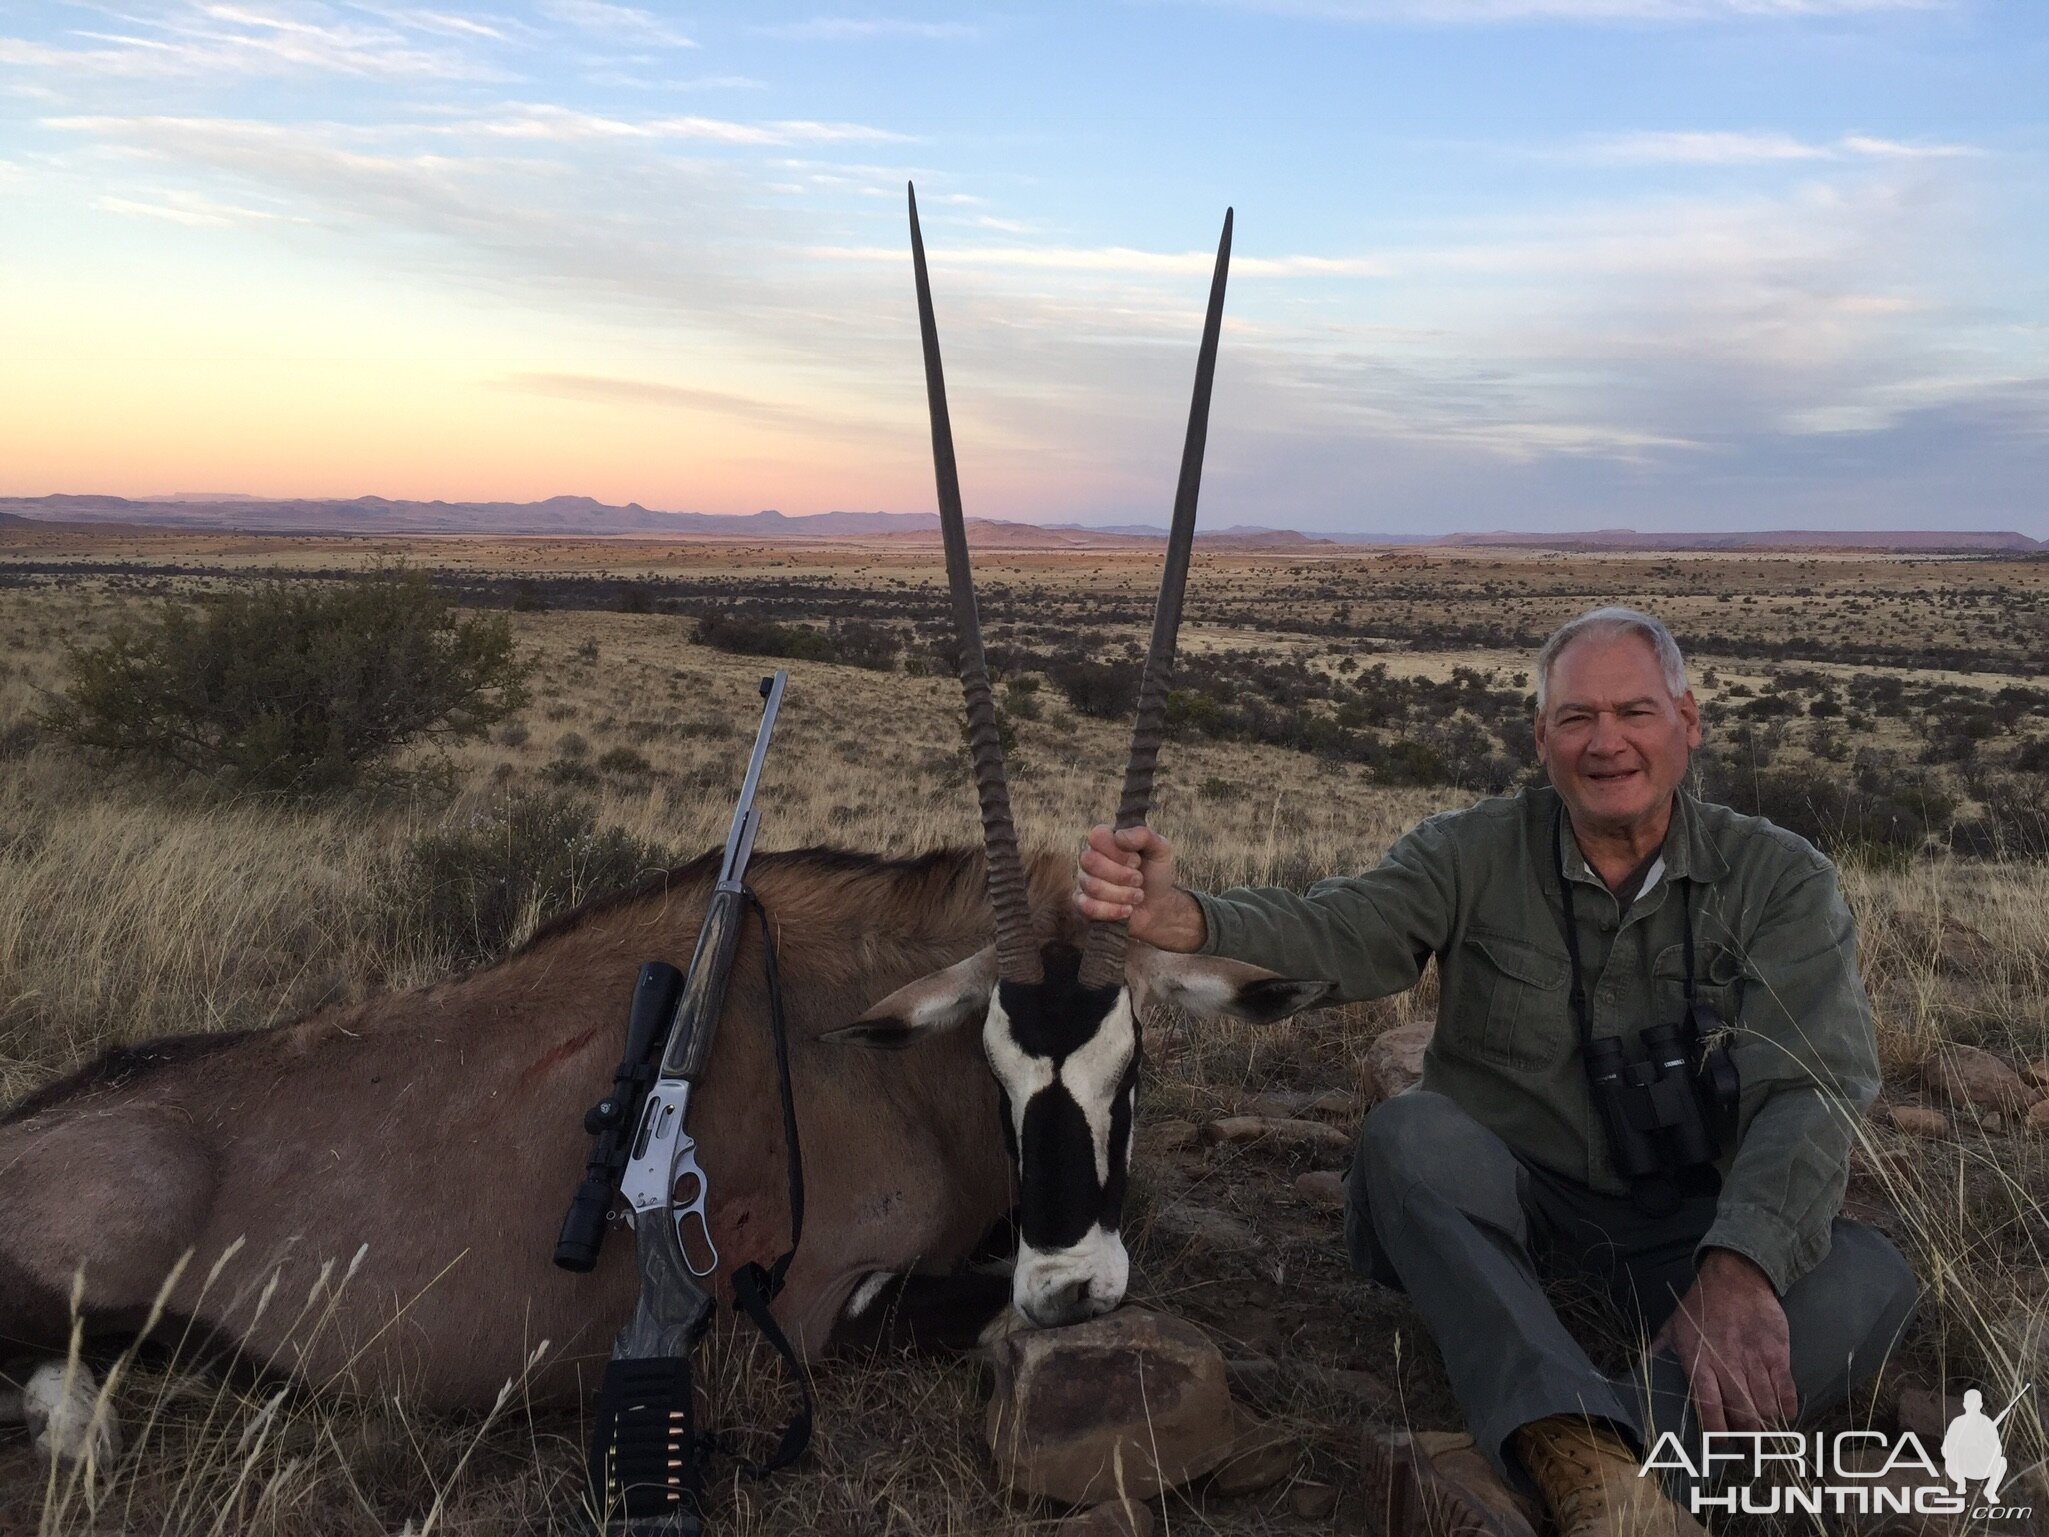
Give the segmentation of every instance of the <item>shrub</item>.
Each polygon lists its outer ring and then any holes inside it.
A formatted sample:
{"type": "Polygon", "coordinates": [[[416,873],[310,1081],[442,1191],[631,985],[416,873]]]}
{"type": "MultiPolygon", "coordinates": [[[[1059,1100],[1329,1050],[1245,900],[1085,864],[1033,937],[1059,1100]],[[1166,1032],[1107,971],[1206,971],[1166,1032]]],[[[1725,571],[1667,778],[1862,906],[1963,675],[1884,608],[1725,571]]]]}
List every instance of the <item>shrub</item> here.
{"type": "Polygon", "coordinates": [[[474,738],[524,705],[530,663],[515,654],[509,623],[501,616],[459,617],[452,603],[417,572],[388,572],[325,586],[279,582],[232,593],[199,607],[169,603],[153,621],[123,626],[99,645],[69,651],[69,692],[54,698],[41,719],[52,731],[82,746],[205,777],[232,791],[311,795],[352,787],[409,743],[474,738]]]}
{"type": "Polygon", "coordinates": [[[1957,806],[1953,797],[1922,776],[1872,763],[1851,776],[1809,765],[1749,772],[1743,766],[1703,755],[1702,771],[1709,795],[1746,814],[1761,815],[1832,853],[1884,851],[1911,852],[1947,829],[1957,806]]]}
{"type": "Polygon", "coordinates": [[[835,621],[821,631],[802,624],[786,624],[726,610],[710,610],[697,619],[692,635],[693,641],[728,653],[845,664],[881,671],[892,671],[902,645],[898,633],[889,626],[858,621],[835,621]]]}
{"type": "Polygon", "coordinates": [[[1129,666],[1118,666],[1087,660],[1071,660],[1055,664],[1047,670],[1050,680],[1061,689],[1077,713],[1105,718],[1129,717],[1134,713],[1141,679],[1140,670],[1129,666]]]}
{"type": "Polygon", "coordinates": [[[714,609],[698,618],[692,636],[693,641],[728,653],[805,660],[827,660],[827,644],[824,634],[800,625],[784,625],[768,620],[714,609]]]}
{"type": "Polygon", "coordinates": [[[607,750],[596,759],[595,766],[599,772],[626,776],[647,776],[654,772],[652,764],[639,750],[631,746],[621,745],[607,750]]]}
{"type": "Polygon", "coordinates": [[[383,904],[389,924],[397,934],[466,963],[485,961],[503,953],[549,917],[634,882],[672,862],[668,852],[616,828],[599,828],[589,806],[552,791],[511,795],[458,826],[431,831],[412,840],[387,878],[383,904]]]}

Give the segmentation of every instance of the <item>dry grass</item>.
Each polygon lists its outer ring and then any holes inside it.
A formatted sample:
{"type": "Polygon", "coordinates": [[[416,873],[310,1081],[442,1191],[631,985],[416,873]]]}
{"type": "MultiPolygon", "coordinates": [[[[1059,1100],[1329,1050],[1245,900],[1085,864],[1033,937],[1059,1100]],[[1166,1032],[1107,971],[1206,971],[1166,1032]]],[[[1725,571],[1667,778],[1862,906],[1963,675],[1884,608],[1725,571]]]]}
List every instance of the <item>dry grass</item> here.
{"type": "MultiPolygon", "coordinates": [[[[0,1104],[111,1044],[174,1031],[255,1026],[438,974],[447,963],[390,922],[383,892],[396,854],[421,829],[469,818],[503,795],[548,783],[553,763],[595,764],[630,746],[649,767],[600,771],[582,788],[604,822],[687,856],[721,840],[755,715],[760,663],[689,647],[677,620],[580,611],[517,616],[521,637],[543,661],[525,731],[463,749],[453,801],[298,809],[218,803],[146,783],[99,779],[47,744],[0,761],[0,1104]]],[[[558,1531],[579,1500],[582,1426],[528,1412],[515,1382],[494,1416],[432,1420],[396,1402],[321,1398],[232,1371],[198,1373],[152,1356],[133,1363],[111,1392],[130,1443],[106,1495],[45,1483],[18,1432],[0,1432],[0,1531],[336,1534],[558,1531]]],[[[1385,1382],[1381,1411],[1430,1427],[1455,1422],[1435,1356],[1406,1302],[1349,1274],[1330,1217],[1295,1198],[1291,1179],[1319,1160],[1268,1148],[1169,1149],[1143,1135],[1130,1221],[1136,1298],[1196,1318],[1236,1357],[1270,1357],[1286,1366],[1244,1390],[1304,1444],[1303,1476],[1349,1489],[1363,1367],[1385,1382]],[[1213,1216],[1237,1222],[1249,1243],[1215,1242],[1213,1216]]],[[[2049,1143],[1967,1119],[1948,1143],[1906,1139],[1881,1117],[1865,1123],[1853,1174],[1852,1206],[1899,1239],[1930,1287],[1923,1319],[1879,1395],[1916,1381],[2041,1384],[2008,1424],[2009,1455],[2039,1465],[2046,1451],[2041,1386],[2049,1386],[2049,1143]]],[[[2030,1061],[2049,1055],[2049,867],[1932,859],[1847,872],[1893,1100],[1918,1100],[1933,1055],[1960,1040],[2030,1061]]],[[[983,1383],[968,1361],[831,1361],[817,1370],[820,1436],[804,1467],[763,1487],[738,1482],[720,1492],[721,1529],[752,1534],[1044,1530],[1055,1513],[1009,1506],[991,1488],[980,1436],[983,1383]]],[[[903,852],[975,836],[974,804],[958,768],[957,687],[951,681],[797,664],[765,787],[764,848],[821,843],[903,852]]],[[[1377,787],[1359,773],[1279,750],[1199,743],[1168,754],[1158,824],[1190,852],[1198,883],[1293,882],[1370,862],[1417,817],[1461,797],[1377,787]]],[[[1371,1036],[1434,1006],[1424,992],[1265,1029],[1171,1030],[1145,1094],[1148,1125],[1227,1110],[1251,1090],[1354,1087],[1371,1036]]],[[[1064,845],[1109,808],[1121,731],[1055,708],[1020,727],[1019,807],[1027,835],[1064,845]]],[[[76,585],[62,591],[0,590],[12,665],[0,681],[0,729],[54,679],[58,640],[92,632],[124,598],[76,585]]],[[[1174,1494],[1161,1507],[1168,1530],[1255,1533],[1328,1529],[1295,1516],[1286,1489],[1231,1502],[1174,1494]]],[[[705,1374],[727,1394],[720,1421],[773,1422],[775,1373],[721,1335],[705,1374]]]]}

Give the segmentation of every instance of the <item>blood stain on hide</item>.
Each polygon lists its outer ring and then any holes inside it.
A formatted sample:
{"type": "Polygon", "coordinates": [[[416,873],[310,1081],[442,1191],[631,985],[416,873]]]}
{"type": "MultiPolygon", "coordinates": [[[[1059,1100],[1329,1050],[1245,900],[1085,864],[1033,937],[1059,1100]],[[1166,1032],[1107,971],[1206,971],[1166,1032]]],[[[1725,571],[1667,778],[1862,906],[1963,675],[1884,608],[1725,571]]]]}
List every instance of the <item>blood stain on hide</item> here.
{"type": "Polygon", "coordinates": [[[598,1032],[598,1027],[594,1026],[569,1040],[551,1049],[522,1072],[516,1086],[522,1089],[530,1086],[550,1069],[573,1056],[592,1041],[598,1032]]]}

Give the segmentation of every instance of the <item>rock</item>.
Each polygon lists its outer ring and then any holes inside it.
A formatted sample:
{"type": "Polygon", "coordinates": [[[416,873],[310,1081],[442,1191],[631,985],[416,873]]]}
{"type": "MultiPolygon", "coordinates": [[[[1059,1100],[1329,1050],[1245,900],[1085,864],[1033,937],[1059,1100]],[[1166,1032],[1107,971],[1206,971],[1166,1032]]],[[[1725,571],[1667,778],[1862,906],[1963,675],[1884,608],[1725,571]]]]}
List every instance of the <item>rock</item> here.
{"type": "Polygon", "coordinates": [[[2036,1134],[2049,1134],[2049,1097],[2045,1097],[2030,1108],[2023,1120],[2027,1130],[2036,1134]]]}
{"type": "Polygon", "coordinates": [[[1956,1107],[1970,1106],[1983,1111],[2012,1115],[2023,1113],[2037,1096],[2009,1064],[1991,1053],[1974,1047],[1950,1044],[1942,1046],[1924,1070],[1924,1078],[1956,1107]]]}
{"type": "Polygon", "coordinates": [[[1910,1135],[1931,1140],[1944,1140],[1952,1136],[1951,1122],[1941,1112],[1925,1107],[1895,1104],[1889,1107],[1889,1116],[1895,1128],[1910,1135]]]}
{"type": "MultiPolygon", "coordinates": [[[[1900,1393],[1895,1412],[1896,1428],[1902,1433],[1912,1431],[1931,1454],[1939,1457],[1941,1443],[1949,1425],[1965,1409],[1961,1397],[1945,1395],[1932,1388],[1907,1388],[1900,1393]]],[[[1997,1413],[1995,1408],[1986,1413],[1997,1413]]]]}
{"type": "Polygon", "coordinates": [[[1177,1151],[1193,1146],[1197,1136],[1197,1129],[1194,1123],[1185,1120],[1171,1119],[1151,1124],[1142,1128],[1140,1133],[1141,1141],[1160,1151],[1177,1151]]]}
{"type": "Polygon", "coordinates": [[[1300,1465],[1304,1450],[1299,1438],[1273,1425],[1258,1421],[1240,1411],[1240,1432],[1224,1461],[1210,1474],[1209,1491],[1226,1499],[1259,1492],[1290,1477],[1300,1465]]]}
{"type": "Polygon", "coordinates": [[[1237,1115],[1209,1123],[1201,1129],[1202,1141],[1213,1144],[1240,1144],[1272,1139],[1281,1143],[1333,1149],[1349,1149],[1353,1139],[1349,1132],[1321,1121],[1248,1115],[1237,1115]]]}
{"type": "Polygon", "coordinates": [[[1142,1500],[1213,1471],[1231,1453],[1240,1429],[1228,1388],[1222,1355],[1204,1333],[1184,1321],[1128,1306],[1080,1325],[1012,1334],[996,1348],[996,1388],[985,1425],[999,1480],[1010,1491],[1080,1504],[1109,1499],[1142,1500]]]}
{"type": "Polygon", "coordinates": [[[1340,1089],[1327,1089],[1318,1091],[1268,1091],[1253,1095],[1239,1103],[1240,1113],[1273,1118],[1296,1118],[1315,1115],[1326,1115],[1346,1120],[1356,1119],[1365,1108],[1360,1096],[1352,1091],[1340,1089]]]}
{"type": "Polygon", "coordinates": [[[1415,1085],[1422,1077],[1424,1055],[1434,1032],[1434,1022],[1420,1022],[1393,1028],[1376,1037],[1367,1048],[1365,1058],[1365,1088],[1373,1103],[1379,1103],[1415,1085]]]}
{"type": "Polygon", "coordinates": [[[1320,1521],[1330,1516],[1337,1504],[1338,1492],[1334,1486],[1312,1482],[1299,1482],[1290,1490],[1290,1507],[1298,1518],[1309,1521],[1320,1521]]]}
{"type": "Polygon", "coordinates": [[[1295,1192],[1309,1204],[1333,1210],[1342,1210],[1348,1200],[1344,1177],[1332,1171],[1312,1171],[1298,1176],[1294,1183],[1295,1192]]]}
{"type": "Polygon", "coordinates": [[[2029,1084],[2039,1090],[2049,1091],[2049,1056],[2021,1066],[2020,1076],[2029,1084]]]}
{"type": "Polygon", "coordinates": [[[1058,1523],[1054,1529],[1057,1537],[1150,1537],[1155,1528],[1154,1514],[1147,1505],[1133,1501],[1113,1500],[1068,1517],[1058,1523]]]}

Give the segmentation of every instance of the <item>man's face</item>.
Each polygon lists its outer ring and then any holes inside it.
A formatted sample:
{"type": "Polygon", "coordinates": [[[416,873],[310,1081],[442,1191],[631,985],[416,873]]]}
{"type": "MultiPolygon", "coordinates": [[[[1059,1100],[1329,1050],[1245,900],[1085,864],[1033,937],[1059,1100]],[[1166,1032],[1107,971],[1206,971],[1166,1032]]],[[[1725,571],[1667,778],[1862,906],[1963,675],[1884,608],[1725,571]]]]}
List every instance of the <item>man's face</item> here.
{"type": "Polygon", "coordinates": [[[1701,745],[1698,711],[1690,690],[1676,699],[1669,695],[1651,643],[1637,634],[1584,636],[1572,642],[1554,659],[1546,692],[1546,707],[1535,722],[1536,752],[1579,829],[1621,833],[1659,815],[1684,775],[1690,750],[1701,745]]]}

